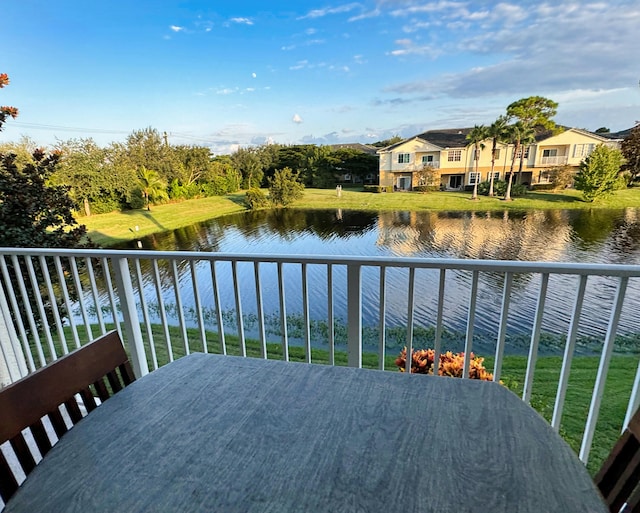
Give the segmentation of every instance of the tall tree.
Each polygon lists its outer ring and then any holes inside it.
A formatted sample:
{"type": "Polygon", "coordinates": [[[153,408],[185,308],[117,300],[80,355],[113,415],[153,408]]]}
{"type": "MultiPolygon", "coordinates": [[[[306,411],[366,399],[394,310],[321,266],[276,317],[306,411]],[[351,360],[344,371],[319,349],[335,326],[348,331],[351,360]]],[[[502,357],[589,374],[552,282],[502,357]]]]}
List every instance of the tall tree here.
{"type": "Polygon", "coordinates": [[[507,107],[507,118],[519,120],[523,125],[531,128],[542,127],[549,130],[553,130],[556,126],[554,121],[551,118],[557,114],[558,103],[544,97],[538,96],[533,96],[521,99],[514,102],[507,107]]]}
{"type": "Polygon", "coordinates": [[[70,195],[78,202],[78,207],[82,208],[87,216],[91,216],[91,201],[96,201],[103,192],[109,190],[108,182],[111,177],[111,173],[103,172],[105,161],[105,152],[89,137],[88,139],[72,139],[65,142],[60,142],[56,145],[56,149],[61,155],[60,164],[53,178],[55,182],[70,187],[70,195]]]}
{"type": "Polygon", "coordinates": [[[474,150],[473,157],[475,164],[475,180],[471,200],[477,200],[478,198],[479,168],[479,163],[481,150],[485,148],[483,141],[488,138],[488,133],[487,128],[483,125],[475,125],[473,129],[467,134],[466,139],[469,143],[468,146],[473,146],[474,150]]]}
{"type": "Polygon", "coordinates": [[[511,192],[513,181],[515,162],[521,147],[521,141],[527,130],[527,128],[519,121],[508,127],[507,136],[510,143],[513,144],[513,150],[507,186],[506,188],[504,200],[507,201],[512,201],[511,192]]]}
{"type": "Polygon", "coordinates": [[[491,156],[491,170],[489,182],[489,191],[488,195],[493,198],[494,194],[494,177],[495,163],[497,156],[498,144],[508,141],[507,120],[506,116],[499,116],[492,124],[487,127],[487,137],[491,139],[492,143],[491,156]]]}
{"type": "Polygon", "coordinates": [[[640,123],[633,128],[628,136],[622,141],[621,150],[626,160],[625,168],[631,173],[631,182],[632,182],[640,177],[640,123]]]}
{"type": "Polygon", "coordinates": [[[516,183],[520,185],[523,170],[525,157],[528,153],[529,145],[535,142],[535,130],[531,127],[527,125],[523,125],[522,131],[520,135],[520,143],[521,145],[519,155],[519,166],[517,178],[516,183]]]}
{"type": "Polygon", "coordinates": [[[241,172],[243,179],[242,185],[243,189],[258,188],[261,186],[264,175],[264,166],[260,155],[256,148],[239,148],[231,157],[236,169],[241,172]]]}
{"type": "Polygon", "coordinates": [[[581,162],[579,170],[575,177],[574,183],[576,189],[581,191],[585,201],[592,202],[597,199],[611,194],[615,190],[619,188],[620,182],[619,173],[624,159],[620,150],[600,144],[581,162]]]}

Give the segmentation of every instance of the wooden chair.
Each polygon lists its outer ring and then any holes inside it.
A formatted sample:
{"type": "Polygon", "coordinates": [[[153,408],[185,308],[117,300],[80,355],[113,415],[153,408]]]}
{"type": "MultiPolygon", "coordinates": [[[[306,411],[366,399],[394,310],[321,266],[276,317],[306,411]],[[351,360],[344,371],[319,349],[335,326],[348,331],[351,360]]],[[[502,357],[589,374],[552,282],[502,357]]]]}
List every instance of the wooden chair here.
{"type": "Polygon", "coordinates": [[[612,513],[627,512],[633,513],[640,512],[640,408],[634,415],[623,433],[616,443],[611,452],[594,479],[595,482],[612,513]]]}
{"type": "MultiPolygon", "coordinates": [[[[20,380],[0,390],[0,444],[9,441],[25,477],[35,468],[36,462],[22,431],[29,427],[42,458],[53,446],[42,420],[43,416],[48,418],[58,439],[69,430],[59,407],[64,404],[72,426],[81,421],[83,415],[76,399],[76,394],[80,395],[87,412],[91,412],[97,405],[94,395],[102,402],[134,381],[135,377],[117,332],[113,331],[55,361],[20,380]]],[[[16,474],[0,450],[0,497],[6,504],[19,486],[16,474]]]]}

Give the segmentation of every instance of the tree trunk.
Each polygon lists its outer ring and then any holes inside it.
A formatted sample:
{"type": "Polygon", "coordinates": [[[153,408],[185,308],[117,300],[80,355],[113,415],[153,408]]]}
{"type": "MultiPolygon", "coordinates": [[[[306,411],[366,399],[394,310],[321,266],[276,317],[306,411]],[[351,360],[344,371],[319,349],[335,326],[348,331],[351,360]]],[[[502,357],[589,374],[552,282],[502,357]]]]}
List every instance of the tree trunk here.
{"type": "Polygon", "coordinates": [[[493,198],[494,194],[494,179],[495,159],[496,145],[496,141],[494,138],[492,149],[491,171],[489,183],[489,189],[488,196],[493,198]]]}
{"type": "Polygon", "coordinates": [[[87,217],[91,216],[91,211],[89,201],[87,197],[86,196],[83,200],[83,202],[85,214],[87,217]]]}

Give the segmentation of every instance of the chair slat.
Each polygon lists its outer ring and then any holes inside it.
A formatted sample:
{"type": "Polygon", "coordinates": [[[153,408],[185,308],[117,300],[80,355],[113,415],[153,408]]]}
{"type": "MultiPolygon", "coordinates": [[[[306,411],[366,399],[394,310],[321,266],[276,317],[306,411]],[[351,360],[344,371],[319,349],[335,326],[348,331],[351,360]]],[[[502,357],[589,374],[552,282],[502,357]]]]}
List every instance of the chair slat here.
{"type": "Polygon", "coordinates": [[[628,512],[640,512],[640,409],[633,416],[627,427],[614,446],[609,455],[596,475],[594,481],[606,503],[611,513],[628,512]]]}
{"type": "Polygon", "coordinates": [[[80,421],[83,417],[83,416],[76,400],[74,396],[63,403],[65,406],[70,418],[73,425],[80,421]]]}
{"type": "Polygon", "coordinates": [[[40,452],[43,457],[50,450],[52,446],[51,442],[46,432],[46,430],[41,420],[40,420],[31,426],[31,432],[33,436],[37,446],[40,452]]]}
{"type": "Polygon", "coordinates": [[[56,407],[53,411],[49,412],[48,417],[53,427],[57,437],[60,438],[68,431],[68,429],[60,410],[56,407]]]}
{"type": "Polygon", "coordinates": [[[112,394],[114,394],[118,392],[123,388],[119,378],[116,372],[112,371],[107,373],[106,376],[110,385],[112,390],[112,394]]]}
{"type": "Polygon", "coordinates": [[[0,451],[0,498],[6,503],[8,500],[15,492],[18,488],[18,483],[13,472],[6,459],[2,451],[0,451]]]}
{"type": "Polygon", "coordinates": [[[118,367],[121,373],[122,379],[125,385],[126,386],[130,385],[136,379],[131,365],[128,360],[118,367]]]}
{"type": "Polygon", "coordinates": [[[35,460],[22,433],[20,433],[10,440],[11,445],[25,474],[27,475],[35,468],[36,464],[35,460]]]}
{"type": "Polygon", "coordinates": [[[93,385],[95,388],[97,393],[100,400],[104,402],[105,401],[110,397],[110,394],[107,388],[104,383],[104,379],[101,379],[96,381],[93,385]]]}
{"type": "Polygon", "coordinates": [[[97,404],[94,396],[89,387],[82,389],[79,393],[81,396],[85,407],[88,413],[97,408],[97,404]]]}

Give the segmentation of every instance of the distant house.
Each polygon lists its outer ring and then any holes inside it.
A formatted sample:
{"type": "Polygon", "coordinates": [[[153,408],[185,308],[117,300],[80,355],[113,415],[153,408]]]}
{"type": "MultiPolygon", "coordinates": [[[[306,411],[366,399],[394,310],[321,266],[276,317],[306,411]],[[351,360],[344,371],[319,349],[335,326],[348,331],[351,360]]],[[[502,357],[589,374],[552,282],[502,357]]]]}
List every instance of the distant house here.
{"type": "MultiPolygon", "coordinates": [[[[380,158],[380,185],[393,186],[394,190],[403,191],[409,190],[418,185],[438,185],[443,190],[461,190],[476,183],[490,180],[492,139],[484,140],[484,150],[480,150],[477,173],[473,147],[468,145],[466,137],[472,128],[455,129],[431,130],[378,150],[380,158]],[[438,178],[438,184],[425,184],[424,167],[430,167],[438,178]]],[[[524,166],[518,180],[523,184],[547,183],[549,179],[548,171],[554,167],[568,165],[577,169],[580,163],[597,145],[602,144],[619,147],[620,139],[611,138],[610,134],[598,134],[575,128],[568,128],[556,135],[549,131],[539,132],[535,142],[518,150],[514,173],[519,171],[520,151],[524,151],[524,166]]],[[[512,144],[498,144],[493,179],[506,179],[510,170],[514,148],[512,144]]]]}

